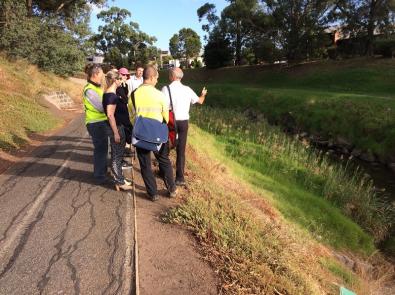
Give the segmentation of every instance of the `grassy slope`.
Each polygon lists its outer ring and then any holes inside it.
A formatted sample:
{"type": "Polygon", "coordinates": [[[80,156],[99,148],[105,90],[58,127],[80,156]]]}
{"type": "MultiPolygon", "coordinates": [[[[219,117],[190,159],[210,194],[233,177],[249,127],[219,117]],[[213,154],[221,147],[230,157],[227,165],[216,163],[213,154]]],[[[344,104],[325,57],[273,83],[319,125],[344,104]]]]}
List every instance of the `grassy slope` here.
{"type": "Polygon", "coordinates": [[[61,119],[53,117],[49,111],[44,107],[40,105],[41,95],[55,90],[61,90],[66,92],[74,99],[78,100],[81,92],[82,87],[52,74],[39,71],[35,66],[30,65],[26,62],[22,61],[12,62],[7,61],[4,56],[0,55],[0,103],[2,106],[0,109],[0,149],[7,150],[18,148],[29,140],[29,134],[33,132],[40,132],[49,130],[56,127],[61,123],[61,119]]]}
{"type": "Polygon", "coordinates": [[[383,158],[387,158],[395,153],[395,60],[378,60],[374,61],[360,60],[338,62],[322,62],[315,64],[295,66],[287,69],[275,67],[247,67],[238,69],[200,70],[187,71],[184,79],[186,83],[193,85],[197,89],[204,85],[208,86],[209,94],[207,101],[207,105],[236,108],[252,108],[257,111],[263,112],[270,121],[280,123],[289,120],[290,114],[296,126],[304,130],[334,138],[339,136],[346,139],[361,149],[371,151],[383,158]]]}
{"type": "MultiPolygon", "coordinates": [[[[303,229],[285,220],[281,216],[271,205],[286,204],[279,199],[279,190],[284,189],[281,184],[269,178],[253,172],[228,158],[226,154],[224,145],[213,136],[192,125],[189,140],[193,150],[190,152],[188,165],[191,182],[185,202],[166,217],[171,221],[188,225],[193,230],[203,246],[206,257],[218,271],[222,281],[222,291],[226,294],[338,294],[337,284],[344,285],[360,294],[367,294],[377,286],[361,273],[354,273],[340,264],[331,256],[330,252],[316,242],[316,237],[311,236],[308,230],[303,229]],[[259,182],[257,187],[253,182],[254,178],[259,182]]],[[[323,214],[335,214],[339,219],[339,225],[342,231],[347,232],[358,227],[349,221],[344,222],[344,217],[329,205],[322,202],[323,214]]],[[[279,210],[288,218],[292,215],[293,205],[279,210]]],[[[383,275],[377,272],[378,277],[383,275]]]]}

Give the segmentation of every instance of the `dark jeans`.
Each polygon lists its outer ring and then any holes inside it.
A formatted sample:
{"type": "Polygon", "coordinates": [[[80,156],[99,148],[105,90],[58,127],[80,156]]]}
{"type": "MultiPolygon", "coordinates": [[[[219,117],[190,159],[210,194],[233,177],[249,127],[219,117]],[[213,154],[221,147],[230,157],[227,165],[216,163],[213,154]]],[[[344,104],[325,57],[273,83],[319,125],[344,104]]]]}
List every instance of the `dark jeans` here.
{"type": "Polygon", "coordinates": [[[184,177],[185,157],[185,152],[187,140],[188,126],[189,126],[188,121],[189,120],[184,120],[180,121],[176,120],[177,125],[178,141],[177,140],[176,153],[177,154],[176,161],[176,181],[185,181],[184,177]]]}
{"type": "MultiPolygon", "coordinates": [[[[147,192],[149,196],[153,196],[157,194],[157,186],[156,182],[151,166],[151,151],[139,148],[136,148],[137,152],[138,159],[140,164],[141,173],[147,192]]],[[[172,193],[175,189],[173,174],[171,163],[169,157],[169,144],[165,142],[162,146],[159,152],[154,152],[154,156],[155,156],[159,163],[159,167],[160,171],[164,174],[164,180],[167,190],[172,193]]]]}
{"type": "Polygon", "coordinates": [[[88,132],[91,136],[94,147],[94,156],[93,154],[94,162],[94,177],[96,181],[101,182],[106,179],[107,169],[108,140],[108,136],[107,129],[108,121],[99,121],[101,122],[89,123],[87,124],[87,128],[88,132]]]}
{"type": "Polygon", "coordinates": [[[110,125],[108,123],[108,132],[110,140],[111,150],[111,171],[112,171],[115,182],[120,184],[123,185],[125,179],[123,175],[122,169],[122,165],[123,157],[125,149],[125,134],[124,127],[122,126],[117,126],[120,137],[120,143],[116,143],[114,139],[114,134],[112,130],[110,125]]]}

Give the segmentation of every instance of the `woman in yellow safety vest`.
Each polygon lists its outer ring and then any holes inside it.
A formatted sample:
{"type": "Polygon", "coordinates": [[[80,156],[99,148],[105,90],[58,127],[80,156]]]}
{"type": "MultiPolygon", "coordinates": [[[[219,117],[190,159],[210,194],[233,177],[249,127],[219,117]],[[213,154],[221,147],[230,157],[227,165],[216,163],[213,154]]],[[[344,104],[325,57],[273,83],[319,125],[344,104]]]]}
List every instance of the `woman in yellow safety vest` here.
{"type": "Polygon", "coordinates": [[[104,112],[102,103],[103,95],[103,91],[101,87],[101,83],[103,78],[103,71],[100,65],[96,64],[88,64],[85,69],[87,76],[87,83],[83,91],[83,102],[85,110],[85,122],[88,132],[91,136],[94,147],[94,157],[93,161],[94,165],[94,179],[96,184],[103,184],[107,182],[107,160],[108,148],[107,117],[104,112]]]}

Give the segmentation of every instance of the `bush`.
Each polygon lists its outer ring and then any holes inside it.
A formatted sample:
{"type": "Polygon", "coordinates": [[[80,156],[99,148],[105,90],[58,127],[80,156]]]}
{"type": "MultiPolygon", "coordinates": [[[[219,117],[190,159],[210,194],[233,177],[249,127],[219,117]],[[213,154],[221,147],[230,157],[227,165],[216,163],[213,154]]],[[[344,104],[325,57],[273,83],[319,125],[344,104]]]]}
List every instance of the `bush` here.
{"type": "Polygon", "coordinates": [[[202,68],[203,66],[202,62],[196,58],[191,62],[191,66],[194,68],[202,68]]]}
{"type": "Polygon", "coordinates": [[[327,54],[328,58],[333,59],[337,59],[338,55],[337,49],[336,46],[330,46],[332,47],[328,47],[327,50],[327,54]]]}
{"type": "Polygon", "coordinates": [[[392,58],[394,56],[395,50],[395,39],[379,39],[374,42],[374,52],[383,56],[384,57],[388,58],[392,58]]]}
{"type": "Polygon", "coordinates": [[[229,39],[224,38],[219,34],[215,35],[214,33],[210,38],[207,44],[204,49],[204,62],[208,68],[217,68],[226,66],[232,64],[233,55],[233,51],[231,47],[229,39]]]}
{"type": "Polygon", "coordinates": [[[59,75],[66,76],[70,75],[82,69],[85,61],[85,55],[83,50],[71,31],[65,29],[59,25],[55,25],[56,20],[50,17],[36,17],[38,16],[26,17],[27,13],[26,8],[23,2],[5,2],[7,13],[7,22],[0,37],[0,49],[5,51],[10,58],[26,58],[32,63],[37,65],[41,68],[59,75]]]}
{"type": "Polygon", "coordinates": [[[348,57],[360,55],[365,55],[366,51],[366,38],[360,37],[356,38],[344,39],[339,40],[336,42],[338,55],[339,55],[343,57],[348,57]]]}

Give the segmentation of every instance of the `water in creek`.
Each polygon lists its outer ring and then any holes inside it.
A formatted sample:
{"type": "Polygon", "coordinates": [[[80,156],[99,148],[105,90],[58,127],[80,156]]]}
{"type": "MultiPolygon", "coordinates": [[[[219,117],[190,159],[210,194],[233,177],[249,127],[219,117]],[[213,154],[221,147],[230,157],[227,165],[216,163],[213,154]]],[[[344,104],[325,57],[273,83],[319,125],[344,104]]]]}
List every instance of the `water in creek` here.
{"type": "MultiPolygon", "coordinates": [[[[348,170],[350,171],[359,167],[361,172],[368,175],[372,180],[374,185],[377,190],[378,195],[385,199],[389,202],[395,202],[395,173],[390,169],[386,166],[382,164],[377,162],[369,163],[361,160],[357,158],[352,158],[348,164],[348,170]]],[[[332,154],[330,158],[333,161],[341,164],[346,165],[347,161],[342,159],[342,157],[338,154],[332,154]]]]}

